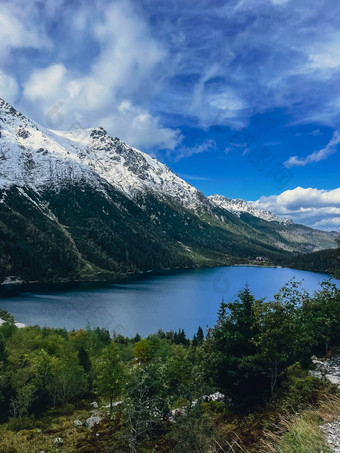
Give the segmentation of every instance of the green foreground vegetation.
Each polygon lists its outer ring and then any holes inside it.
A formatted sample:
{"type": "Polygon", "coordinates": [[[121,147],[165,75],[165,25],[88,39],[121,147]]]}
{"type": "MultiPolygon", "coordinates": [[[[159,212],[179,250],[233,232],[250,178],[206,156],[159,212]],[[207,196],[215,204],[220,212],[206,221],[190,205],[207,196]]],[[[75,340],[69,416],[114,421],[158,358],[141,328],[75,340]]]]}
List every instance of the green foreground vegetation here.
{"type": "Polygon", "coordinates": [[[318,427],[325,414],[340,412],[340,397],[335,386],[308,374],[312,355],[332,354],[340,345],[340,290],[328,280],[312,295],[307,294],[296,281],[291,281],[270,301],[256,300],[247,286],[232,303],[221,302],[216,325],[205,334],[200,327],[192,340],[187,339],[185,332],[159,332],[142,339],[139,335],[131,339],[114,334],[112,339],[108,330],[99,328],[71,331],[33,326],[17,329],[11,315],[1,310],[0,317],[6,321],[0,327],[0,451],[5,453],[20,452],[163,452],[294,452],[299,453],[328,452],[325,441],[318,427]],[[102,420],[91,429],[82,423],[92,415],[102,420]],[[224,395],[214,402],[202,397],[219,391],[224,395]],[[321,408],[328,404],[328,410],[321,408]]]}

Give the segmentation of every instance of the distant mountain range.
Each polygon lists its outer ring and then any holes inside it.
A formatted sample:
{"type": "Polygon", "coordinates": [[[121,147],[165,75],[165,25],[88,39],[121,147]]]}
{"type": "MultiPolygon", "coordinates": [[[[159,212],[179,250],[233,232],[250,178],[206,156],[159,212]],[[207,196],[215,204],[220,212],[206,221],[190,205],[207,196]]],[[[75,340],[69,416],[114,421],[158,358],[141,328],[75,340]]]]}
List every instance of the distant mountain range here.
{"type": "Polygon", "coordinates": [[[273,261],[293,253],[305,253],[334,247],[336,234],[313,229],[258,209],[243,200],[232,200],[219,195],[208,197],[175,174],[165,165],[146,154],[109,135],[103,128],[81,129],[64,132],[48,130],[21,114],[0,98],[0,282],[13,280],[34,281],[105,280],[119,275],[154,270],[246,263],[260,255],[273,261]]]}

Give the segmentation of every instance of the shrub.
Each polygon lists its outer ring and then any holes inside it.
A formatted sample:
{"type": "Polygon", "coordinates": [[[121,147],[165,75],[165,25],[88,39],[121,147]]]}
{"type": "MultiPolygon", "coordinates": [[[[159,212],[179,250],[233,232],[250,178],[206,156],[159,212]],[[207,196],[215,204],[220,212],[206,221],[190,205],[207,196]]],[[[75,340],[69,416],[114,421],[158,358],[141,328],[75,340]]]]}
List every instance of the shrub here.
{"type": "Polygon", "coordinates": [[[20,418],[15,417],[11,417],[8,422],[8,429],[12,431],[19,431],[25,429],[33,429],[35,426],[35,420],[33,416],[33,415],[29,416],[25,416],[20,418]]]}

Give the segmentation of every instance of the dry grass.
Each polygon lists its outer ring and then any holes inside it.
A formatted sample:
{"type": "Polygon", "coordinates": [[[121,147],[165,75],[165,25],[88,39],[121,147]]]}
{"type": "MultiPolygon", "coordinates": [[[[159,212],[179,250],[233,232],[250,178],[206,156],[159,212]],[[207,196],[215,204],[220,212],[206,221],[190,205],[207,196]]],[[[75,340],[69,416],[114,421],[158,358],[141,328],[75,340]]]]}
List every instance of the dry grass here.
{"type": "Polygon", "coordinates": [[[297,413],[293,414],[287,413],[280,416],[276,425],[271,427],[264,432],[264,438],[260,443],[259,453],[326,453],[331,452],[328,446],[324,435],[320,429],[320,425],[327,422],[331,422],[340,417],[340,393],[332,395],[325,395],[320,398],[320,405],[316,408],[311,408],[302,412],[301,414],[297,413]]]}
{"type": "Polygon", "coordinates": [[[321,403],[317,410],[318,415],[321,417],[324,422],[331,422],[340,417],[340,394],[338,393],[332,395],[325,395],[322,399],[321,403]]]}

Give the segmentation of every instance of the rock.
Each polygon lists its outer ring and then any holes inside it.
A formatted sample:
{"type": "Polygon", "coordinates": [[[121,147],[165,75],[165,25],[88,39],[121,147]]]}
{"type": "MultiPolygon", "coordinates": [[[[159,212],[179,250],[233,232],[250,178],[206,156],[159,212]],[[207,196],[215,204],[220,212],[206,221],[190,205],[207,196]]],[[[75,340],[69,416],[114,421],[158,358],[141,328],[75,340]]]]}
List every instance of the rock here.
{"type": "Polygon", "coordinates": [[[326,374],[325,376],[331,384],[338,385],[339,387],[340,383],[340,377],[332,374],[326,374]]]}
{"type": "Polygon", "coordinates": [[[92,429],[95,424],[99,424],[101,422],[102,418],[98,416],[91,416],[86,420],[85,424],[88,428],[92,429]]]}
{"type": "Polygon", "coordinates": [[[327,442],[331,449],[333,453],[339,453],[340,451],[340,419],[336,420],[333,421],[335,422],[326,423],[320,427],[323,432],[326,436],[327,442]]]}
{"type": "Polygon", "coordinates": [[[215,392],[214,394],[209,395],[211,401],[223,401],[225,397],[225,395],[219,392],[215,392]]]}
{"type": "Polygon", "coordinates": [[[97,402],[95,401],[90,404],[93,408],[98,409],[99,406],[97,402]]]}
{"type": "Polygon", "coordinates": [[[78,419],[74,421],[74,425],[77,426],[81,426],[84,424],[79,420],[78,419]]]}
{"type": "Polygon", "coordinates": [[[53,439],[53,443],[55,447],[59,447],[63,445],[63,439],[59,437],[53,439]]]}

